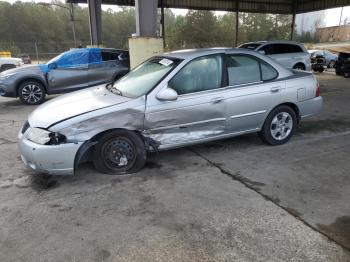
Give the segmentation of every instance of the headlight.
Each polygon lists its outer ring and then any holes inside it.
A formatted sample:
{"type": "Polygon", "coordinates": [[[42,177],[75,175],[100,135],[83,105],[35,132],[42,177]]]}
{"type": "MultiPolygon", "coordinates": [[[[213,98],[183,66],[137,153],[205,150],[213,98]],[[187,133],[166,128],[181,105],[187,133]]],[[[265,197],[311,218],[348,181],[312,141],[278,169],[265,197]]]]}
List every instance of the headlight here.
{"type": "Polygon", "coordinates": [[[11,74],[6,74],[0,75],[0,80],[4,80],[16,74],[17,73],[9,73],[11,74]]]}
{"type": "Polygon", "coordinates": [[[66,143],[66,137],[63,135],[56,132],[52,132],[39,128],[29,128],[29,129],[26,135],[26,138],[31,141],[38,144],[45,145],[57,145],[62,143],[66,143]]]}

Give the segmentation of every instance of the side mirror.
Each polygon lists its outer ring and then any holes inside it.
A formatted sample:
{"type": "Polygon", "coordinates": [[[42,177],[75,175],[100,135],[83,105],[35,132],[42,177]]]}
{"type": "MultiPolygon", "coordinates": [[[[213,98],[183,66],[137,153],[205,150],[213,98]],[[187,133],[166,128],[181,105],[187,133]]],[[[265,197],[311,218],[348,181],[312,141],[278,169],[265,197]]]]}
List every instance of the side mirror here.
{"type": "Polygon", "coordinates": [[[266,54],[264,50],[259,50],[258,52],[261,54],[265,55],[266,54]]]}
{"type": "Polygon", "coordinates": [[[167,87],[166,88],[160,91],[156,96],[157,99],[164,101],[172,101],[176,100],[178,96],[177,92],[174,89],[167,87]]]}
{"type": "Polygon", "coordinates": [[[55,62],[53,62],[49,64],[48,63],[48,67],[50,70],[57,69],[58,66],[57,65],[55,62]]]}

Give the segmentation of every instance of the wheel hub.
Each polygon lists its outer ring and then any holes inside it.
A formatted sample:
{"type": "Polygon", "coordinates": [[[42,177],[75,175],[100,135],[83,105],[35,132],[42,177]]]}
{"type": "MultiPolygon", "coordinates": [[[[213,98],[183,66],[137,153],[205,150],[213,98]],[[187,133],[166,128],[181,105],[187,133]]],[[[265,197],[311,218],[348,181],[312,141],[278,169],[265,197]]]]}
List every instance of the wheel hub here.
{"type": "Polygon", "coordinates": [[[288,137],[291,132],[293,126],[293,122],[292,118],[290,114],[286,112],[279,112],[273,119],[271,123],[270,130],[272,137],[277,140],[282,140],[288,137]]]}
{"type": "Polygon", "coordinates": [[[108,143],[105,149],[105,161],[110,165],[118,168],[125,167],[131,164],[135,159],[135,154],[134,149],[131,144],[127,141],[123,139],[117,139],[108,143]]]}
{"type": "Polygon", "coordinates": [[[23,99],[29,103],[34,103],[39,102],[43,95],[41,90],[40,87],[34,84],[30,84],[25,86],[24,86],[22,90],[22,97],[25,98],[23,99]]]}

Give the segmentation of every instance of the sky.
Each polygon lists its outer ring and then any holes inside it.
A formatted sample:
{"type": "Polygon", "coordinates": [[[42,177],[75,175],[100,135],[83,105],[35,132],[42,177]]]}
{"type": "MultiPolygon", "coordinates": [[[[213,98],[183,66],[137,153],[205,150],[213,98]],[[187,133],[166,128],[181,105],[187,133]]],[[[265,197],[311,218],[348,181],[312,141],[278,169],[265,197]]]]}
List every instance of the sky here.
{"type": "MultiPolygon", "coordinates": [[[[325,17],[325,26],[335,26],[339,24],[339,21],[341,13],[341,8],[333,8],[335,9],[330,9],[326,10],[325,17]]],[[[342,22],[343,21],[347,18],[349,22],[350,20],[350,6],[348,6],[343,8],[342,22]]],[[[185,9],[172,9],[173,12],[177,15],[182,15],[186,14],[187,10],[185,9]]],[[[118,6],[107,5],[103,5],[102,7],[105,11],[109,8],[110,8],[116,11],[118,10],[118,6]]],[[[23,2],[46,2],[50,3],[52,1],[50,0],[20,0],[23,2]]],[[[16,2],[18,0],[0,0],[1,1],[6,1],[12,3],[16,2]]],[[[217,15],[221,15],[225,13],[226,12],[216,12],[217,15]]]]}

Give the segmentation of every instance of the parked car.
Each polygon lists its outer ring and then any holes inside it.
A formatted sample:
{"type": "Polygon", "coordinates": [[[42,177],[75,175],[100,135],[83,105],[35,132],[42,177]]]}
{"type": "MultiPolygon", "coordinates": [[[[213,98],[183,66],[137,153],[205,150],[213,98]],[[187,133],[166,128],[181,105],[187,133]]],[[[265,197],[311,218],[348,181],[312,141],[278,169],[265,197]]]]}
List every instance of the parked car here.
{"type": "Polygon", "coordinates": [[[336,54],[334,54],[327,50],[309,50],[308,52],[310,53],[311,59],[314,58],[318,56],[323,56],[325,59],[325,63],[328,68],[334,68],[338,57],[336,54]]]}
{"type": "Polygon", "coordinates": [[[136,172],[142,168],[146,160],[147,152],[174,148],[226,138],[248,133],[258,132],[263,140],[271,145],[280,145],[285,143],[292,137],[300,120],[313,115],[320,111],[322,104],[317,81],[311,73],[300,71],[291,71],[268,57],[249,50],[239,49],[222,49],[216,48],[181,51],[169,53],[149,59],[113,84],[102,85],[58,97],[43,104],[32,113],[19,133],[19,146],[23,162],[35,171],[53,174],[73,174],[79,163],[91,159],[98,171],[105,173],[120,174],[136,172]]]}
{"type": "Polygon", "coordinates": [[[6,70],[12,69],[21,66],[23,64],[22,60],[18,58],[6,57],[0,57],[0,72],[2,72],[6,70]]]}
{"type": "Polygon", "coordinates": [[[313,71],[321,73],[324,72],[326,65],[326,60],[324,56],[321,53],[313,56],[311,56],[311,61],[312,69],[313,71]]]}
{"type": "Polygon", "coordinates": [[[85,48],[74,49],[61,54],[51,60],[46,64],[26,66],[6,71],[0,74],[0,95],[7,97],[19,97],[23,103],[33,105],[43,103],[46,94],[52,94],[65,93],[105,83],[113,82],[118,79],[129,71],[129,55],[128,51],[115,49],[85,48]]]}
{"type": "Polygon", "coordinates": [[[336,65],[336,73],[337,75],[341,75],[345,77],[350,77],[350,53],[340,52],[338,58],[336,65]]]}
{"type": "Polygon", "coordinates": [[[32,62],[30,56],[26,54],[22,54],[20,57],[22,60],[24,64],[31,64],[32,62]]]}
{"type": "Polygon", "coordinates": [[[238,47],[247,49],[254,50],[260,53],[268,56],[272,58],[287,68],[294,69],[310,71],[311,67],[310,55],[303,45],[299,43],[292,41],[259,41],[257,42],[253,42],[244,44],[238,47]]]}

